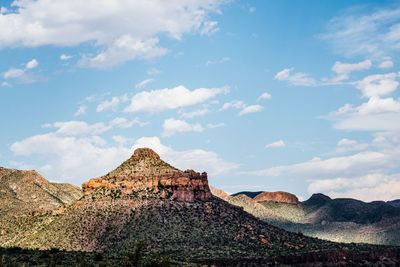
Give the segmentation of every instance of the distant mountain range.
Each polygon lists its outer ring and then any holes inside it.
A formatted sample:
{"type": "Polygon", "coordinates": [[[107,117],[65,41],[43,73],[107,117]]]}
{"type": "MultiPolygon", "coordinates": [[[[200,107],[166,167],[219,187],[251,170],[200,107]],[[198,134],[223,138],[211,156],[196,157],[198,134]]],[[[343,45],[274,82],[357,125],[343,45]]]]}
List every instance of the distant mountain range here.
{"type": "MultiPolygon", "coordinates": [[[[275,226],[294,232],[301,232],[307,235],[338,242],[361,242],[375,244],[400,245],[400,201],[396,200],[387,202],[377,201],[366,203],[355,199],[343,198],[334,199],[322,194],[314,194],[307,200],[303,202],[298,201],[294,195],[284,192],[249,192],[245,191],[234,194],[231,196],[222,196],[225,200],[235,205],[241,206],[246,211],[275,226]]],[[[218,192],[213,192],[218,195],[218,192]]]]}
{"type": "MultiPolygon", "coordinates": [[[[282,192],[270,193],[263,192],[252,198],[242,194],[232,197],[221,191],[209,187],[206,173],[198,173],[192,170],[181,171],[165,162],[151,149],[136,149],[134,154],[117,168],[104,176],[92,179],[82,185],[82,191],[73,185],[50,183],[34,171],[22,171],[0,168],[0,190],[2,194],[0,206],[0,259],[20,264],[31,265],[131,266],[166,266],[173,261],[175,265],[199,263],[208,265],[225,266],[237,265],[268,266],[272,264],[302,264],[319,266],[323,262],[350,264],[357,262],[380,262],[383,256],[399,264],[400,249],[375,245],[337,243],[307,236],[294,230],[288,226],[322,224],[322,218],[327,221],[326,225],[333,223],[332,219],[325,219],[337,216],[333,211],[341,212],[328,197],[315,197],[301,204],[294,195],[282,192]],[[292,232],[271,225],[283,225],[292,232]],[[315,218],[309,222],[303,222],[304,218],[315,218]]],[[[380,222],[393,211],[379,208],[373,221],[380,222]]],[[[367,220],[362,216],[352,216],[358,220],[367,220]]],[[[398,208],[383,203],[395,210],[398,208]]]]}

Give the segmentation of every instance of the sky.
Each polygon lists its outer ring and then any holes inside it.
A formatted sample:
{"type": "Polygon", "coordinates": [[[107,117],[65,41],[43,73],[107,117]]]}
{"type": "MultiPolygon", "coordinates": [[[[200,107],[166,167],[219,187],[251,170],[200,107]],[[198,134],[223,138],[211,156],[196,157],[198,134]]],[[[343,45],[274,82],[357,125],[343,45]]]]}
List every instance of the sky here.
{"type": "Polygon", "coordinates": [[[256,1],[234,0],[86,0],[1,0],[0,8],[0,166],[18,169],[34,169],[51,181],[72,183],[79,186],[91,178],[106,174],[128,158],[137,147],[152,147],[164,160],[183,170],[190,169],[208,173],[209,184],[230,193],[241,191],[284,191],[293,193],[305,200],[314,193],[323,193],[333,197],[350,197],[366,201],[400,199],[400,97],[399,93],[400,5],[397,1],[347,0],[274,0],[256,1]]]}

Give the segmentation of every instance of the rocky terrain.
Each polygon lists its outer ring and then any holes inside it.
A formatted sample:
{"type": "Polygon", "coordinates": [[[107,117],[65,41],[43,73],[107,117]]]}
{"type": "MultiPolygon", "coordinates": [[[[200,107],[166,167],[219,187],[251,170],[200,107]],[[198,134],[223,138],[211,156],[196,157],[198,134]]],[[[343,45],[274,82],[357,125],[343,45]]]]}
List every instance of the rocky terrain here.
{"type": "MultiPolygon", "coordinates": [[[[137,149],[130,159],[113,171],[101,177],[92,179],[82,185],[84,195],[76,201],[55,205],[52,210],[46,209],[42,212],[27,212],[16,215],[5,215],[0,221],[0,256],[2,261],[16,262],[31,265],[46,264],[53,267],[58,264],[67,265],[94,266],[131,266],[148,265],[155,266],[213,264],[218,266],[247,265],[267,266],[272,264],[296,262],[300,264],[324,262],[337,262],[347,256],[351,263],[368,259],[372,262],[378,262],[383,257],[391,257],[392,262],[398,262],[399,250],[393,247],[337,243],[309,237],[300,233],[289,232],[274,226],[244,211],[242,207],[228,203],[234,199],[239,202],[248,201],[246,207],[265,215],[270,210],[263,203],[273,201],[264,201],[258,202],[244,195],[234,197],[226,195],[222,191],[209,188],[206,173],[201,174],[193,171],[181,171],[162,161],[156,153],[149,149],[137,149]],[[212,196],[211,190],[222,197],[212,196]],[[338,255],[333,258],[327,255],[338,255]]],[[[288,205],[296,205],[291,203],[281,203],[288,205]]]]}
{"type": "Polygon", "coordinates": [[[187,170],[183,172],[171,166],[160,159],[159,155],[150,149],[146,148],[142,148],[135,151],[131,158],[126,161],[113,171],[99,178],[92,179],[82,185],[83,192],[88,195],[100,190],[104,191],[107,194],[113,194],[116,190],[120,192],[121,196],[128,195],[138,191],[151,190],[155,193],[162,192],[162,197],[167,198],[171,193],[171,198],[181,201],[192,202],[195,200],[206,200],[211,199],[211,193],[208,184],[207,175],[204,171],[202,174],[197,173],[192,170],[187,170]]]}
{"type": "MultiPolygon", "coordinates": [[[[280,193],[279,197],[262,199],[260,196],[265,195],[271,196],[277,193],[269,194],[258,193],[252,199],[245,195],[235,195],[225,199],[232,204],[240,206],[246,211],[269,223],[293,232],[301,232],[307,235],[337,242],[361,242],[373,244],[400,245],[400,209],[389,202],[378,201],[367,203],[353,199],[334,199],[322,194],[315,194],[306,201],[302,202],[296,202],[296,198],[292,198],[293,201],[287,201],[292,194],[286,193],[280,193]]],[[[215,195],[220,195],[216,191],[215,195]]]]}
{"type": "Polygon", "coordinates": [[[52,210],[73,203],[83,195],[80,188],[69,184],[56,183],[52,183],[48,181],[35,171],[24,171],[12,169],[8,169],[0,167],[0,217],[10,213],[13,215],[18,215],[33,212],[42,212],[48,210],[52,210]]]}
{"type": "Polygon", "coordinates": [[[279,191],[280,192],[263,192],[259,194],[256,195],[253,199],[258,202],[267,201],[271,201],[285,203],[294,204],[298,204],[299,202],[298,197],[293,194],[288,193],[279,191]]]}

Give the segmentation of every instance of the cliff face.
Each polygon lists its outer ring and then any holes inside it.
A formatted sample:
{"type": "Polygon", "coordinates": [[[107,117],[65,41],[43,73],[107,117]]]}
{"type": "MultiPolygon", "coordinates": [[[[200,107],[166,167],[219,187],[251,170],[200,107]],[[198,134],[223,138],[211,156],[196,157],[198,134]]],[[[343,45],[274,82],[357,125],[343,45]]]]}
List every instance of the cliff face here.
{"type": "Polygon", "coordinates": [[[287,193],[288,192],[283,192],[277,191],[279,192],[263,192],[254,197],[254,200],[259,201],[257,202],[264,201],[271,201],[287,203],[294,204],[298,204],[299,202],[298,198],[293,194],[287,193]]]}
{"type": "Polygon", "coordinates": [[[180,201],[192,202],[197,199],[200,200],[207,200],[213,198],[208,185],[207,174],[204,172],[201,174],[191,170],[181,171],[173,167],[160,159],[159,155],[149,148],[140,148],[135,151],[131,158],[126,161],[117,168],[106,175],[101,177],[92,179],[82,185],[82,189],[85,194],[90,194],[99,190],[103,190],[106,194],[118,191],[122,196],[143,190],[150,190],[155,193],[160,193],[161,197],[174,199],[180,201]]]}

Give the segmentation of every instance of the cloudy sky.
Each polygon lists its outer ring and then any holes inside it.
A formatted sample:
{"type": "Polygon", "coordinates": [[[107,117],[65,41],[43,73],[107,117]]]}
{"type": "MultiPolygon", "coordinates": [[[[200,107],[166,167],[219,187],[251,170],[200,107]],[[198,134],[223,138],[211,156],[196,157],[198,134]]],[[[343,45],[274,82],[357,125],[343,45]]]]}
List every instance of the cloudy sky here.
{"type": "Polygon", "coordinates": [[[2,0],[0,6],[0,166],[21,169],[35,169],[49,180],[79,184],[91,178],[105,174],[130,156],[135,148],[145,146],[153,148],[167,161],[179,168],[208,172],[210,184],[229,192],[248,190],[289,191],[306,200],[312,193],[320,192],[336,197],[353,197],[368,201],[400,198],[400,68],[400,6],[397,1],[343,0],[281,0],[259,1],[231,0],[86,0],[2,0]]]}

